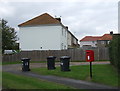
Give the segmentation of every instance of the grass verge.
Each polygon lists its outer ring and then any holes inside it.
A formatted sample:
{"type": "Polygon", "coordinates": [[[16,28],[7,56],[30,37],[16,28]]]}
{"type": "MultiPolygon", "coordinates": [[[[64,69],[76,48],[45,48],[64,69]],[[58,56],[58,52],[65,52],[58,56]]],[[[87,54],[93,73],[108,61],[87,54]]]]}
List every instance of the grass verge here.
{"type": "Polygon", "coordinates": [[[3,81],[2,79],[3,84],[2,82],[3,89],[72,89],[74,88],[70,87],[60,84],[52,82],[42,80],[35,78],[23,76],[13,74],[5,72],[4,71],[2,75],[3,79],[2,77],[3,81]]]}
{"type": "MultiPolygon", "coordinates": [[[[17,61],[13,62],[2,62],[2,65],[6,65],[13,64],[22,64],[22,62],[20,61],[17,61]]],[[[30,61],[30,63],[46,63],[46,61],[30,61]]]]}
{"type": "Polygon", "coordinates": [[[39,74],[48,75],[52,75],[66,77],[76,79],[90,81],[99,83],[112,86],[118,86],[118,76],[117,71],[114,67],[109,64],[103,64],[105,65],[101,64],[103,65],[93,65],[93,76],[92,80],[90,79],[89,74],[89,65],[72,66],[70,67],[71,71],[67,72],[62,72],[60,71],[60,67],[58,67],[54,70],[48,70],[45,68],[36,68],[32,69],[32,71],[37,73],[39,74]]]}

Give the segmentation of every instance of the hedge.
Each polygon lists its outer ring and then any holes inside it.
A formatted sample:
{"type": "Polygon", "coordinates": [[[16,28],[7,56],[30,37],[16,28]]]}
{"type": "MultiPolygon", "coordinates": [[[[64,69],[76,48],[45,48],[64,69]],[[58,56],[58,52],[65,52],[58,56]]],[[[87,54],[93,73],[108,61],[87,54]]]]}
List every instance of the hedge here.
{"type": "Polygon", "coordinates": [[[109,55],[111,64],[115,66],[118,70],[120,73],[120,34],[115,34],[114,36],[113,34],[113,39],[110,43],[109,48],[109,55]]]}

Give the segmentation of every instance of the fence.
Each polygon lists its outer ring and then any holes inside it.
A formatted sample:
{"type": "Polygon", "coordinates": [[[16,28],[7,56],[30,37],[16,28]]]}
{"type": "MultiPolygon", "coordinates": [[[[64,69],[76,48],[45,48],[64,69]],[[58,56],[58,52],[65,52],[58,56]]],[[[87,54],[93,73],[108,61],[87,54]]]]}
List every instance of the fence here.
{"type": "MultiPolygon", "coordinates": [[[[31,58],[31,61],[45,61],[48,56],[53,56],[58,57],[55,59],[59,61],[61,56],[69,56],[71,57],[71,61],[81,61],[85,60],[85,56],[86,52],[85,54],[85,49],[70,49],[68,50],[56,50],[40,51],[21,51],[20,53],[9,55],[3,55],[2,57],[2,61],[10,62],[15,61],[20,61],[21,58],[26,57],[31,58]]],[[[93,50],[95,54],[95,60],[109,60],[109,52],[108,48],[91,48],[91,50],[93,50]]]]}

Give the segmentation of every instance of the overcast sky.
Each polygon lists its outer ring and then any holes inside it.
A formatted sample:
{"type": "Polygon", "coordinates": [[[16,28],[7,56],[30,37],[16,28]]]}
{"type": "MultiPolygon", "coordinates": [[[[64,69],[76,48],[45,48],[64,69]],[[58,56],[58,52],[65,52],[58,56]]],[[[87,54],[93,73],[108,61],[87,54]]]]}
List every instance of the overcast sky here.
{"type": "MultiPolygon", "coordinates": [[[[79,40],[85,36],[100,36],[111,31],[112,31],[115,33],[119,32],[118,31],[118,1],[120,0],[63,0],[57,0],[55,3],[55,0],[50,1],[52,2],[47,2],[51,0],[47,0],[25,0],[0,0],[0,18],[3,18],[7,20],[10,26],[14,27],[17,30],[15,31],[19,31],[18,27],[18,24],[22,23],[28,20],[40,15],[44,13],[49,13],[51,16],[56,17],[54,16],[60,17],[61,15],[62,22],[66,27],[67,25],[69,29],[79,40]]],[[[19,35],[19,32],[18,33],[19,35]]]]}

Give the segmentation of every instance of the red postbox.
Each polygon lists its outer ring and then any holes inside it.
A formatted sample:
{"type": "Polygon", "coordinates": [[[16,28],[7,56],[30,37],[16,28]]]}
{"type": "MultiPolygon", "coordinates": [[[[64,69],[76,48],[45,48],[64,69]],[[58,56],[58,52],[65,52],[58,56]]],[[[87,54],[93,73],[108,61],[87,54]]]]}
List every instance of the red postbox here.
{"type": "Polygon", "coordinates": [[[86,50],[86,60],[87,62],[91,62],[94,61],[94,51],[92,50],[86,50]]]}

